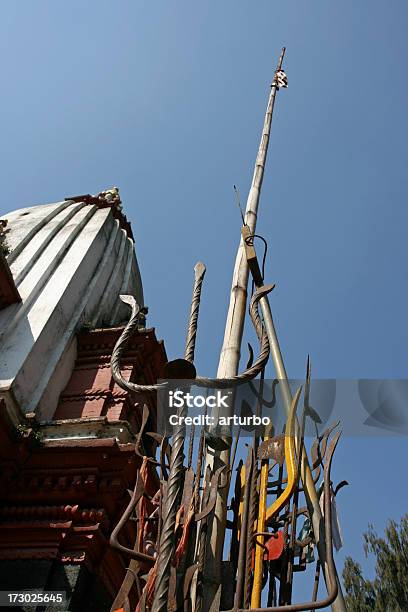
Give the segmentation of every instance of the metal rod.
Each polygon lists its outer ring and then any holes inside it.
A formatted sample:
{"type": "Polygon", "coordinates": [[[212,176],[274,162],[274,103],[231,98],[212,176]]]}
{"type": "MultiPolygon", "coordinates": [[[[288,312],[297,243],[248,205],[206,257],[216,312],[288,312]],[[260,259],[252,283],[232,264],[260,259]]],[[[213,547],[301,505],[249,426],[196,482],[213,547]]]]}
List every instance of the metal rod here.
{"type": "Polygon", "coordinates": [[[250,608],[251,594],[251,574],[253,554],[255,545],[255,540],[254,536],[257,510],[257,486],[258,474],[256,458],[256,454],[258,441],[258,437],[255,430],[254,434],[253,451],[253,464],[251,474],[251,478],[247,480],[247,493],[249,496],[248,522],[246,544],[246,560],[244,581],[243,602],[243,608],[250,608]]]}
{"type": "MultiPolygon", "coordinates": [[[[315,484],[308,460],[305,448],[301,444],[299,436],[299,426],[296,420],[296,444],[298,453],[301,457],[301,469],[300,473],[307,504],[312,523],[317,547],[324,571],[324,575],[327,583],[328,568],[325,557],[326,546],[324,540],[323,520],[315,484]]],[[[271,355],[281,391],[286,414],[290,414],[292,402],[292,396],[284,363],[273,319],[269,300],[267,295],[263,295],[259,301],[261,307],[265,329],[269,339],[271,355]]],[[[256,286],[262,284],[263,280],[260,274],[255,251],[253,244],[249,244],[248,237],[252,237],[251,229],[244,225],[242,229],[244,245],[248,263],[256,286]]],[[[336,612],[345,612],[345,605],[339,582],[338,597],[332,608],[336,612]]]]}
{"type": "Polygon", "coordinates": [[[292,509],[290,521],[290,532],[289,545],[286,552],[287,556],[287,561],[285,586],[285,603],[291,603],[292,597],[294,566],[295,549],[299,499],[299,484],[302,456],[302,452],[304,444],[304,438],[306,419],[306,412],[309,406],[310,387],[311,369],[309,356],[307,358],[306,381],[304,395],[304,401],[300,429],[300,448],[298,445],[298,450],[296,474],[296,482],[295,491],[293,496],[292,509]]]}
{"type": "MultiPolygon", "coordinates": [[[[311,519],[316,543],[324,572],[326,583],[328,578],[328,569],[326,555],[326,548],[324,538],[323,519],[316,489],[304,445],[301,450],[301,477],[305,494],[306,501],[311,519]]],[[[290,408],[292,401],[292,396],[284,363],[276,331],[273,320],[268,295],[261,297],[259,304],[261,308],[265,327],[270,344],[271,354],[275,369],[276,375],[280,382],[279,386],[282,392],[282,396],[286,412],[289,414],[290,408]]],[[[338,581],[338,592],[336,600],[332,603],[332,608],[334,612],[346,612],[346,608],[339,580],[338,581]]]]}
{"type": "Polygon", "coordinates": [[[319,587],[320,573],[320,569],[321,565],[320,564],[320,560],[318,559],[316,563],[316,568],[315,573],[313,590],[312,595],[312,600],[313,602],[317,600],[318,591],[319,587]]]}
{"type": "MultiPolygon", "coordinates": [[[[262,584],[263,578],[264,552],[263,545],[265,539],[263,535],[256,539],[260,545],[255,547],[254,563],[253,582],[251,595],[250,608],[259,607],[261,603],[262,584]]],[[[265,525],[267,505],[267,490],[269,471],[269,461],[267,458],[261,461],[261,466],[259,482],[259,490],[258,513],[256,528],[256,532],[265,531],[265,525]]],[[[269,426],[264,437],[264,443],[269,440],[272,433],[271,426],[269,426]]],[[[263,391],[263,382],[264,372],[261,380],[262,390],[262,394],[260,391],[261,403],[262,409],[263,391]]]]}
{"type": "MultiPolygon", "coordinates": [[[[185,429],[184,420],[179,419],[178,424],[174,426],[172,441],[172,447],[170,459],[170,467],[166,490],[166,496],[163,506],[163,516],[157,563],[157,575],[152,610],[156,612],[165,612],[168,608],[168,598],[172,555],[175,547],[175,525],[183,473],[184,453],[185,429]]],[[[195,276],[191,309],[185,351],[186,360],[192,361],[194,357],[196,334],[199,308],[203,278],[205,273],[205,266],[200,263],[195,266],[195,276]]],[[[186,410],[184,404],[179,410],[179,416],[185,416],[186,410]]]]}
{"type": "MultiPolygon", "coordinates": [[[[260,606],[262,589],[263,570],[264,550],[261,545],[255,548],[255,559],[253,583],[251,598],[251,608],[260,606]]],[[[259,488],[259,508],[257,524],[257,531],[265,531],[265,523],[267,500],[267,488],[269,464],[268,459],[262,461],[259,488]]],[[[257,540],[260,544],[264,544],[264,537],[260,536],[257,540]]],[[[265,437],[266,442],[269,438],[265,437]]]]}
{"type": "MultiPolygon", "coordinates": [[[[221,351],[217,374],[218,378],[228,378],[237,374],[238,370],[245,314],[249,270],[242,239],[237,252],[234,270],[223,344],[221,351]]],[[[204,611],[218,612],[220,599],[220,565],[222,558],[226,522],[228,487],[217,496],[214,518],[209,523],[205,572],[204,611]]],[[[274,78],[269,96],[260,143],[256,160],[252,182],[247,201],[245,217],[245,222],[254,234],[256,227],[257,215],[269,143],[274,106],[278,86],[274,78]]],[[[206,464],[216,468],[219,464],[229,466],[230,456],[230,448],[220,453],[207,453],[206,464]]],[[[281,69],[285,51],[283,47],[278,63],[277,70],[281,69]]]]}
{"type": "Polygon", "coordinates": [[[234,611],[239,609],[243,605],[244,589],[245,585],[246,565],[247,541],[249,533],[253,531],[253,525],[249,524],[251,493],[251,488],[250,484],[252,477],[252,473],[254,466],[254,453],[253,448],[249,448],[245,468],[245,479],[249,486],[245,486],[244,492],[243,507],[241,525],[239,540],[238,567],[234,601],[234,611]]]}
{"type": "MultiPolygon", "coordinates": [[[[308,610],[313,610],[325,608],[334,602],[338,592],[338,583],[333,555],[332,528],[332,516],[330,482],[331,464],[333,455],[340,436],[340,432],[338,432],[331,442],[324,471],[324,523],[326,550],[326,556],[329,570],[328,575],[328,593],[327,597],[319,601],[300,603],[273,607],[255,608],[251,608],[252,612],[300,612],[308,610]]],[[[233,609],[228,612],[246,612],[242,608],[237,611],[233,609]]]]}
{"type": "Polygon", "coordinates": [[[202,285],[206,270],[205,265],[201,262],[197,262],[194,268],[195,275],[195,279],[190,313],[189,324],[186,341],[184,358],[188,361],[193,362],[194,360],[196,340],[198,319],[201,297],[202,285]]]}
{"type": "MultiPolygon", "coordinates": [[[[245,599],[245,607],[249,608],[254,606],[254,601],[258,601],[254,596],[254,592],[259,593],[259,603],[256,605],[260,605],[260,596],[262,589],[262,579],[264,551],[261,546],[256,546],[254,553],[254,568],[252,585],[252,589],[250,593],[245,592],[247,599],[245,599]]],[[[256,531],[265,531],[265,521],[267,498],[267,485],[269,464],[268,460],[263,460],[261,464],[259,488],[258,511],[258,515],[256,519],[256,531]]],[[[257,410],[261,417],[262,411],[264,388],[264,383],[265,371],[263,370],[261,374],[257,410]]],[[[251,546],[247,545],[247,562],[252,564],[252,558],[255,541],[253,530],[250,532],[251,540],[250,538],[251,546]]],[[[253,487],[252,494],[255,498],[257,490],[257,471],[255,462],[252,479],[252,485],[253,487]]],[[[259,439],[255,434],[254,443],[255,459],[259,439]]],[[[264,441],[269,440],[269,435],[264,435],[264,441]]],[[[255,525],[255,520],[250,524],[255,525]]],[[[262,544],[265,542],[262,536],[262,544]]],[[[266,434],[271,433],[267,431],[266,434]]]]}

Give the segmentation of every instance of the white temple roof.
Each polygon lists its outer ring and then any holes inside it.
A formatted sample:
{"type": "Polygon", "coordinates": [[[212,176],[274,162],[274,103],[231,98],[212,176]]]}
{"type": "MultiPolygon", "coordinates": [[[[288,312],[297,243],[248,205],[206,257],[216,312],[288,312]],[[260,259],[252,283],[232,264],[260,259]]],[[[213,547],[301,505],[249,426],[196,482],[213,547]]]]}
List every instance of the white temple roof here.
{"type": "Polygon", "coordinates": [[[125,306],[119,300],[120,293],[131,294],[143,305],[142,285],[129,225],[122,214],[118,195],[114,204],[105,192],[98,197],[84,197],[84,201],[72,200],[17,210],[3,216],[7,221],[7,244],[10,250],[7,261],[22,301],[0,310],[0,396],[5,398],[9,414],[16,422],[19,414],[36,412],[42,419],[51,418],[60,393],[67,383],[76,355],[75,332],[84,326],[95,328],[116,325],[127,319],[128,314],[125,306]]]}

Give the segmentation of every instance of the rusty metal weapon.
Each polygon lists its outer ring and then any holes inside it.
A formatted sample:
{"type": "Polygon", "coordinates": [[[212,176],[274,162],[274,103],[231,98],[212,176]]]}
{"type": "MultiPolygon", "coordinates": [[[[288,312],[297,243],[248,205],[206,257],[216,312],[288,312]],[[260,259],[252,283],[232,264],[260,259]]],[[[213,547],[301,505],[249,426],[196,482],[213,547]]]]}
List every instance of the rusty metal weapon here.
{"type": "MultiPolygon", "coordinates": [[[[180,492],[181,480],[183,472],[185,429],[184,421],[180,419],[174,428],[173,432],[169,474],[166,489],[166,495],[163,507],[163,517],[157,564],[157,576],[153,604],[153,612],[167,611],[171,559],[174,552],[175,542],[175,526],[178,500],[180,492]]],[[[191,309],[185,351],[185,360],[191,363],[194,358],[199,309],[203,279],[205,274],[205,266],[199,262],[195,267],[195,276],[191,309]]],[[[184,404],[178,411],[178,416],[185,416],[186,410],[184,404]]]]}
{"type": "MultiPolygon", "coordinates": [[[[326,552],[328,567],[328,593],[327,597],[319,601],[315,601],[281,606],[251,608],[251,612],[301,612],[311,610],[322,609],[332,604],[336,597],[338,592],[337,578],[333,555],[332,530],[331,496],[330,487],[330,478],[332,458],[340,436],[342,432],[338,432],[334,437],[329,447],[326,463],[324,469],[324,520],[325,534],[326,552]]],[[[245,612],[245,608],[233,609],[228,612],[245,612]]]]}

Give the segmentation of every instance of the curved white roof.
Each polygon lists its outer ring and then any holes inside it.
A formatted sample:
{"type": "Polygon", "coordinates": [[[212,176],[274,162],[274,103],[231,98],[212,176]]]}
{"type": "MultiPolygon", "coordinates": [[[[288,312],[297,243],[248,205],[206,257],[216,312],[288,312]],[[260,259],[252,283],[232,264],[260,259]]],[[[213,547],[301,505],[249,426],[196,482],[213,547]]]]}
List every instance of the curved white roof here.
{"type": "Polygon", "coordinates": [[[126,308],[119,300],[120,293],[131,294],[143,305],[143,291],[132,238],[128,235],[126,223],[120,223],[116,208],[105,201],[104,207],[85,199],[85,201],[67,201],[17,210],[1,217],[7,220],[7,243],[11,250],[7,260],[22,301],[0,310],[0,395],[6,399],[7,408],[14,421],[18,419],[18,414],[36,412],[42,420],[50,418],[54,411],[59,394],[65,386],[71,372],[76,353],[74,333],[83,326],[104,327],[121,323],[128,315],[126,308]]]}

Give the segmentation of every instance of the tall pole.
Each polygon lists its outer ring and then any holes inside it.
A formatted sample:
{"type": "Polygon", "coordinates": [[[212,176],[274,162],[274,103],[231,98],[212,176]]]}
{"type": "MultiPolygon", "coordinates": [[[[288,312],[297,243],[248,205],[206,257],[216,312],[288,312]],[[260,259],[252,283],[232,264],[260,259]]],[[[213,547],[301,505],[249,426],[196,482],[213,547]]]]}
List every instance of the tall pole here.
{"type": "MultiPolygon", "coordinates": [[[[235,376],[238,372],[246,306],[249,269],[246,259],[244,245],[241,239],[236,258],[232,282],[229,307],[226,321],[224,338],[222,346],[217,374],[217,378],[227,378],[235,376]]],[[[204,577],[204,584],[203,607],[204,612],[218,612],[221,592],[220,579],[220,572],[226,523],[228,486],[218,491],[214,514],[208,528],[207,550],[204,577]]],[[[251,233],[255,233],[260,195],[263,179],[269,143],[273,113],[276,95],[279,88],[276,76],[276,72],[281,70],[285,51],[283,46],[272,84],[266,111],[261,139],[256,160],[252,182],[247,201],[245,215],[245,223],[249,226],[251,233]]],[[[229,467],[230,455],[230,449],[220,452],[207,452],[206,464],[216,469],[219,464],[229,467]]]]}

